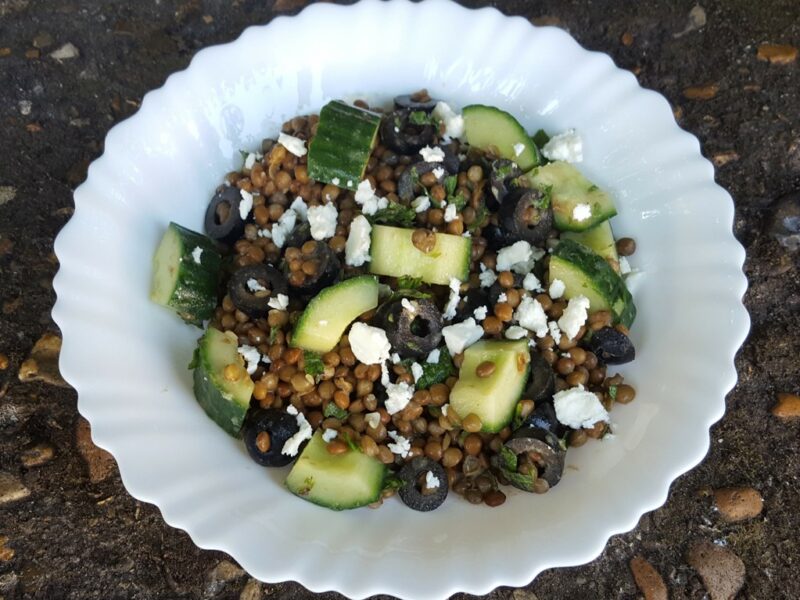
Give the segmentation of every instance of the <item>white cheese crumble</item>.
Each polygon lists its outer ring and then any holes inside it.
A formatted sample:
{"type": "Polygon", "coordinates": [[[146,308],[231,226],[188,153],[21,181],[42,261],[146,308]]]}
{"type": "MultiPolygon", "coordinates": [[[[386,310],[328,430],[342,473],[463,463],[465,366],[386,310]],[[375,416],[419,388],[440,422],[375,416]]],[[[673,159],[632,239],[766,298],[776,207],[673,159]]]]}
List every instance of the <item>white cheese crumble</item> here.
{"type": "Polygon", "coordinates": [[[499,294],[497,300],[498,303],[502,303],[507,301],[508,299],[507,295],[504,291],[503,293],[499,294]]]}
{"type": "Polygon", "coordinates": [[[457,278],[451,277],[449,282],[450,294],[448,301],[444,307],[443,318],[450,320],[456,315],[456,309],[460,299],[460,294],[459,296],[461,282],[457,278]]]}
{"type": "Polygon", "coordinates": [[[193,250],[191,254],[193,260],[197,265],[201,264],[201,257],[203,250],[203,249],[198,246],[196,246],[193,250]]]}
{"type": "Polygon", "coordinates": [[[261,355],[258,349],[249,345],[243,345],[237,348],[239,354],[242,356],[247,363],[246,369],[248,374],[251,375],[255,372],[261,359],[261,355]]]}
{"type": "Polygon", "coordinates": [[[586,203],[580,203],[575,205],[572,212],[572,217],[574,221],[580,222],[584,221],[592,217],[592,210],[590,205],[586,203]]]}
{"type": "Polygon", "coordinates": [[[527,242],[523,240],[503,248],[497,253],[496,266],[497,271],[506,271],[513,270],[521,274],[526,273],[530,270],[529,263],[532,259],[533,255],[531,245],[527,242]],[[519,272],[522,268],[522,273],[519,272]]]}
{"type": "Polygon", "coordinates": [[[626,257],[620,255],[619,260],[619,267],[621,275],[626,275],[632,272],[630,265],[626,257]]]}
{"type": "Polygon", "coordinates": [[[430,163],[439,162],[443,162],[445,156],[444,152],[440,147],[436,147],[432,148],[430,146],[426,146],[421,149],[419,153],[422,157],[424,161],[430,163]]]}
{"type": "Polygon", "coordinates": [[[595,393],[585,390],[582,384],[557,393],[553,397],[556,416],[561,423],[575,429],[592,427],[599,421],[608,421],[609,415],[595,393]]]}
{"type": "Polygon", "coordinates": [[[542,149],[544,156],[552,161],[565,161],[571,163],[577,163],[582,162],[583,158],[582,151],[582,138],[576,133],[574,129],[570,129],[562,133],[552,137],[542,149]]]}
{"type": "Polygon", "coordinates": [[[303,414],[298,412],[297,409],[290,405],[287,409],[287,413],[295,415],[299,431],[287,440],[282,448],[281,453],[285,455],[294,456],[298,453],[300,447],[304,441],[312,437],[313,431],[310,425],[303,414]]]}
{"type": "Polygon", "coordinates": [[[568,339],[573,339],[586,321],[588,316],[588,310],[590,306],[590,302],[588,298],[582,295],[570,299],[562,315],[558,320],[558,326],[568,339]]]}
{"type": "Polygon", "coordinates": [[[541,304],[535,299],[527,296],[523,298],[514,314],[514,318],[518,321],[519,325],[534,332],[538,338],[543,338],[548,332],[547,316],[541,304]]]}
{"type": "Polygon", "coordinates": [[[370,260],[371,226],[368,220],[362,215],[358,215],[353,220],[350,227],[350,231],[345,246],[345,260],[347,265],[359,267],[370,260]]]}
{"type": "Polygon", "coordinates": [[[412,201],[411,204],[417,214],[425,211],[429,209],[431,205],[429,197],[422,195],[424,196],[419,196],[412,201]]]}
{"type": "Polygon", "coordinates": [[[348,337],[351,348],[357,360],[365,364],[378,364],[390,359],[391,346],[383,329],[373,327],[361,322],[355,322],[351,328],[348,337]]]}
{"type": "Polygon", "coordinates": [[[484,332],[482,327],[476,323],[477,322],[471,317],[457,324],[447,326],[442,329],[442,333],[449,352],[453,356],[462,352],[466,348],[478,341],[482,337],[484,332]]]}
{"type": "Polygon", "coordinates": [[[250,292],[255,293],[263,291],[267,291],[267,288],[262,285],[254,278],[249,278],[246,283],[247,288],[250,292]]]}
{"type": "Polygon", "coordinates": [[[272,237],[272,233],[270,230],[266,229],[259,229],[257,232],[258,237],[263,238],[271,239],[272,237]]]}
{"type": "Polygon", "coordinates": [[[253,206],[253,194],[241,188],[240,192],[241,200],[239,204],[239,213],[242,220],[246,220],[253,206]]]}
{"type": "Polygon", "coordinates": [[[484,320],[488,313],[488,306],[479,306],[473,311],[473,315],[476,321],[480,322],[484,320]]]}
{"type": "Polygon", "coordinates": [[[447,416],[449,408],[449,403],[447,403],[443,405],[442,404],[441,409],[442,415],[447,416]]]}
{"type": "Polygon", "coordinates": [[[377,196],[369,180],[366,179],[359,183],[355,195],[355,200],[362,208],[362,213],[366,215],[374,215],[378,210],[388,207],[388,199],[377,196]]]}
{"type": "Polygon", "coordinates": [[[540,292],[544,290],[539,280],[534,273],[528,273],[523,280],[523,288],[528,291],[533,291],[540,292]]]}
{"type": "Polygon", "coordinates": [[[428,363],[438,363],[440,358],[440,351],[437,347],[429,353],[426,359],[427,364],[428,363]]]}
{"type": "Polygon", "coordinates": [[[445,136],[451,138],[460,138],[464,136],[465,128],[463,116],[457,113],[446,103],[439,101],[436,105],[433,111],[433,116],[440,120],[445,126],[445,136]]]}
{"type": "Polygon", "coordinates": [[[251,170],[255,164],[257,157],[255,153],[248,153],[247,157],[245,158],[243,167],[247,170],[251,170]]]}
{"type": "Polygon", "coordinates": [[[391,354],[390,359],[393,364],[399,364],[402,360],[402,359],[399,354],[395,352],[391,354]]]}
{"type": "Polygon", "coordinates": [[[294,210],[290,209],[285,211],[278,221],[278,222],[273,225],[271,231],[273,241],[278,248],[282,248],[284,246],[286,239],[295,227],[297,216],[294,210]]]}
{"type": "Polygon", "coordinates": [[[415,384],[422,377],[423,373],[423,367],[418,362],[414,362],[411,366],[411,371],[415,381],[415,384]]]}
{"type": "Polygon", "coordinates": [[[549,287],[549,294],[552,299],[558,299],[562,297],[565,291],[566,286],[562,280],[555,278],[551,283],[549,287]]]}
{"type": "Polygon", "coordinates": [[[338,435],[338,431],[334,429],[325,429],[322,434],[322,438],[326,443],[330,442],[335,439],[338,435]]]}
{"type": "Polygon", "coordinates": [[[384,403],[386,409],[389,414],[393,415],[403,410],[408,404],[413,396],[415,390],[413,386],[401,381],[398,383],[390,383],[385,385],[387,397],[384,403]]]}
{"type": "Polygon", "coordinates": [[[505,338],[512,340],[517,340],[526,337],[527,333],[526,329],[516,325],[514,325],[507,328],[505,332],[505,338]]]}
{"type": "Polygon", "coordinates": [[[287,295],[278,292],[277,296],[274,296],[269,299],[268,304],[269,307],[280,311],[285,311],[288,307],[289,299],[287,295]]]}
{"type": "Polygon", "coordinates": [[[324,240],[333,237],[335,234],[338,217],[338,211],[333,203],[320,205],[307,208],[307,216],[310,227],[311,236],[318,241],[324,240]]]}
{"type": "Polygon", "coordinates": [[[449,204],[446,208],[444,214],[444,218],[445,222],[451,222],[455,220],[458,216],[457,211],[457,207],[453,204],[449,204]]]}
{"type": "Polygon", "coordinates": [[[388,435],[396,442],[387,444],[388,449],[394,454],[398,455],[404,458],[407,457],[410,451],[411,447],[410,441],[406,438],[400,435],[395,431],[389,431],[388,435]]]}
{"type": "Polygon", "coordinates": [[[338,187],[340,184],[340,178],[336,177],[333,177],[331,181],[332,184],[338,187]]]}
{"type": "Polygon", "coordinates": [[[548,324],[548,328],[550,336],[552,337],[556,345],[560,344],[561,338],[561,333],[560,329],[555,321],[550,321],[548,324]]]}
{"type": "Polygon", "coordinates": [[[303,221],[307,221],[308,217],[307,213],[308,211],[308,207],[307,203],[302,199],[304,198],[297,196],[291,204],[289,208],[294,210],[298,218],[303,221]]]}
{"type": "Polygon", "coordinates": [[[417,312],[417,308],[408,298],[403,298],[401,301],[401,306],[407,311],[412,314],[414,314],[417,312]]]}
{"type": "Polygon", "coordinates": [[[481,287],[487,288],[492,286],[497,279],[497,275],[493,270],[489,269],[482,263],[479,263],[481,272],[479,275],[479,280],[481,287]]]}
{"type": "Polygon", "coordinates": [[[440,180],[444,177],[445,173],[445,172],[444,168],[440,167],[438,167],[433,169],[432,174],[438,179],[436,180],[440,180]]]}
{"type": "Polygon", "coordinates": [[[526,146],[522,143],[515,143],[513,147],[515,157],[519,157],[525,150],[526,146]]]}
{"type": "Polygon", "coordinates": [[[292,154],[298,157],[304,156],[307,152],[305,145],[305,141],[299,138],[284,133],[280,133],[278,139],[278,143],[282,145],[292,154]]]}
{"type": "Polygon", "coordinates": [[[440,487],[440,482],[439,478],[434,475],[432,471],[427,471],[425,478],[425,487],[428,489],[436,489],[440,487]]]}
{"type": "Polygon", "coordinates": [[[373,429],[377,429],[381,422],[381,416],[379,412],[370,412],[365,415],[364,419],[368,427],[373,429]]]}

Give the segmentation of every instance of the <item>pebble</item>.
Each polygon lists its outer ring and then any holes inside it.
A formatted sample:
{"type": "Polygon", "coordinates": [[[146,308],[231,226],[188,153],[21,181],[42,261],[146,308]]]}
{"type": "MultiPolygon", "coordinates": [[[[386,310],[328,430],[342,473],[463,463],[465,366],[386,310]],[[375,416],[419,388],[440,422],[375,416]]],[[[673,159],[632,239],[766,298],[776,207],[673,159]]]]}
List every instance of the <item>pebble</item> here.
{"type": "Polygon", "coordinates": [[[0,562],[5,562],[9,561],[14,557],[15,553],[14,549],[6,546],[8,539],[6,536],[0,535],[0,562]]]}
{"type": "Polygon", "coordinates": [[[767,61],[772,64],[783,65],[787,65],[796,61],[798,56],[798,49],[790,45],[767,44],[760,45],[757,51],[757,58],[763,61],[767,61]]]}
{"type": "Polygon", "coordinates": [[[30,355],[21,365],[18,374],[19,380],[23,382],[40,381],[64,387],[69,387],[61,376],[58,367],[58,363],[62,340],[58,335],[51,333],[45,333],[35,344],[30,355]]]}
{"type": "Polygon", "coordinates": [[[523,589],[517,589],[512,592],[511,599],[514,600],[539,600],[538,596],[533,592],[523,589]]]}
{"type": "Polygon", "coordinates": [[[715,83],[705,84],[706,85],[692,86],[688,87],[683,90],[683,96],[688,99],[693,100],[708,100],[714,98],[717,94],[719,90],[719,85],[715,83]]]}
{"type": "Polygon", "coordinates": [[[43,32],[35,36],[32,43],[34,48],[43,49],[48,47],[52,45],[54,41],[53,37],[49,33],[43,32]]]}
{"type": "Polygon", "coordinates": [[[716,545],[709,541],[702,540],[691,543],[687,551],[686,559],[690,566],[697,571],[712,600],[732,600],[744,584],[745,574],[745,566],[741,559],[729,549],[716,545]]]}
{"type": "Polygon", "coordinates": [[[40,443],[28,448],[21,453],[20,457],[23,467],[30,468],[41,466],[53,459],[55,452],[53,446],[47,443],[40,443]]]}
{"type": "Polygon", "coordinates": [[[276,0],[273,6],[273,12],[284,12],[291,11],[305,7],[308,3],[308,0],[276,0]]]}
{"type": "Polygon", "coordinates": [[[251,578],[246,583],[239,596],[239,600],[262,600],[263,596],[262,589],[262,584],[257,580],[251,578]]]}
{"type": "Polygon", "coordinates": [[[1,206],[11,201],[16,197],[17,189],[12,186],[0,186],[0,206],[1,206]]]}
{"type": "Polygon", "coordinates": [[[0,57],[6,57],[11,55],[12,51],[10,47],[0,47],[0,57]]]}
{"type": "Polygon", "coordinates": [[[627,31],[622,34],[620,41],[624,46],[629,47],[634,43],[634,37],[632,33],[627,31]]]}
{"type": "Polygon", "coordinates": [[[728,488],[721,488],[714,491],[714,498],[716,506],[723,519],[729,522],[737,522],[756,517],[761,513],[763,506],[763,499],[759,492],[753,488],[741,487],[730,487],[728,488]]]}
{"type": "Polygon", "coordinates": [[[3,353],[0,353],[0,371],[5,370],[8,368],[9,364],[9,360],[7,355],[3,353]]]}
{"type": "Polygon", "coordinates": [[[40,58],[42,52],[38,49],[32,48],[25,51],[25,57],[28,59],[36,59],[40,58]]]}
{"type": "Polygon", "coordinates": [[[774,236],[780,244],[791,251],[800,250],[800,191],[795,191],[780,197],[772,207],[766,222],[766,231],[774,236]]]}
{"type": "Polygon", "coordinates": [[[80,53],[79,49],[71,43],[68,42],[49,54],[50,57],[58,61],[63,61],[79,57],[80,53]]]}
{"type": "Polygon", "coordinates": [[[800,417],[800,396],[795,394],[783,393],[778,393],[778,402],[772,409],[772,414],[783,419],[795,419],[800,417]]]}
{"type": "Polygon", "coordinates": [[[92,483],[97,483],[104,480],[113,472],[115,464],[114,460],[111,454],[104,450],[98,447],[92,442],[90,425],[85,419],[79,418],[76,428],[76,445],[78,450],[83,457],[87,464],[89,472],[89,478],[92,483]]]}
{"type": "Polygon", "coordinates": [[[0,471],[0,506],[23,499],[30,495],[29,489],[25,487],[18,477],[4,471],[0,471]]]}
{"type": "Polygon", "coordinates": [[[30,115],[32,108],[32,102],[29,100],[21,100],[18,104],[19,110],[21,115],[26,116],[30,115]]]}
{"type": "Polygon", "coordinates": [[[639,555],[630,560],[629,566],[631,570],[637,586],[644,596],[646,600],[668,600],[668,595],[666,586],[659,572],[646,560],[639,555]]]}
{"type": "Polygon", "coordinates": [[[217,597],[227,586],[230,583],[239,580],[245,576],[245,571],[229,560],[221,560],[209,573],[206,578],[205,588],[203,594],[203,599],[209,599],[217,597]]]}
{"type": "Polygon", "coordinates": [[[717,167],[721,167],[731,162],[739,161],[740,155],[735,151],[726,151],[717,153],[712,156],[712,160],[713,164],[717,167]]]}
{"type": "Polygon", "coordinates": [[[707,17],[705,9],[697,3],[690,11],[688,17],[688,22],[685,28],[680,32],[676,33],[673,37],[678,38],[686,34],[701,28],[705,26],[707,22],[707,17]]]}

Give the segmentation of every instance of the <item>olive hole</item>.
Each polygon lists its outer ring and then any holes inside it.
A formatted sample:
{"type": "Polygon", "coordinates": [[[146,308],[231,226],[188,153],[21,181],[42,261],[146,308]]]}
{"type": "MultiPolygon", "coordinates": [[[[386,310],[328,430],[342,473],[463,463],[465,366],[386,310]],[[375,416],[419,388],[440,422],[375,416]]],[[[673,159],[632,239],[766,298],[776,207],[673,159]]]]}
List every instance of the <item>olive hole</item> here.
{"type": "Polygon", "coordinates": [[[430,333],[430,329],[429,324],[427,320],[421,317],[417,316],[413,320],[410,325],[410,329],[412,334],[418,337],[427,337],[430,333]]]}
{"type": "Polygon", "coordinates": [[[226,201],[220,203],[216,206],[215,215],[215,224],[220,225],[224,224],[228,219],[230,215],[231,209],[231,204],[226,201]]]}

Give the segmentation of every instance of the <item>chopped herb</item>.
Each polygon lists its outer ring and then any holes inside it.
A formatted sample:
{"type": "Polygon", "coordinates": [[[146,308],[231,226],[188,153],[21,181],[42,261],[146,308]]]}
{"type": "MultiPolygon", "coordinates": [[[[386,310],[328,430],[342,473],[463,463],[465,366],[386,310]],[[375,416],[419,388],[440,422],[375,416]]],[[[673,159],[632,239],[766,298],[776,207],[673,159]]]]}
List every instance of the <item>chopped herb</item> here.
{"type": "Polygon", "coordinates": [[[383,490],[396,490],[404,487],[405,483],[402,479],[394,475],[388,475],[384,482],[383,490]]]}
{"type": "Polygon", "coordinates": [[[502,463],[502,467],[504,471],[516,472],[518,465],[518,457],[513,451],[504,445],[500,447],[499,457],[502,463]]]}
{"type": "Polygon", "coordinates": [[[321,375],[324,371],[325,367],[319,354],[313,351],[305,350],[304,353],[304,369],[307,374],[314,376],[321,375]]]}
{"type": "Polygon", "coordinates": [[[272,326],[270,329],[270,333],[269,340],[270,344],[274,344],[277,338],[277,335],[280,330],[280,326],[272,326]]]}
{"type": "Polygon", "coordinates": [[[518,487],[527,491],[533,491],[536,478],[533,473],[527,474],[518,473],[505,470],[501,470],[506,479],[516,487],[518,487]]]}
{"type": "Polygon", "coordinates": [[[521,401],[516,404],[512,425],[512,430],[518,429],[522,424],[524,420],[521,415],[522,407],[521,401]]]}
{"type": "Polygon", "coordinates": [[[348,418],[349,414],[347,410],[342,409],[333,402],[329,402],[325,407],[323,411],[323,416],[326,418],[332,417],[342,421],[348,418]]]}
{"type": "Polygon", "coordinates": [[[355,451],[360,451],[360,447],[349,435],[345,433],[341,433],[340,438],[344,440],[350,450],[355,451]]]}
{"type": "Polygon", "coordinates": [[[468,230],[470,233],[474,233],[485,225],[488,220],[489,216],[489,211],[484,202],[481,202],[476,212],[476,217],[474,221],[468,226],[468,230]]]}
{"type": "Polygon", "coordinates": [[[394,124],[395,128],[399,130],[402,129],[402,123],[400,117],[396,114],[393,119],[394,124]]]}
{"type": "Polygon", "coordinates": [[[543,129],[539,129],[533,136],[531,136],[532,140],[536,145],[537,147],[541,148],[549,142],[550,137],[543,129]]]}
{"type": "Polygon", "coordinates": [[[197,368],[200,364],[199,348],[195,348],[192,358],[187,368],[191,370],[197,368]]]}
{"type": "Polygon", "coordinates": [[[532,203],[536,208],[541,209],[546,209],[551,205],[552,201],[552,197],[553,185],[547,185],[542,188],[540,188],[541,196],[538,200],[534,200],[532,203]]]}
{"type": "Polygon", "coordinates": [[[393,202],[384,209],[378,211],[367,219],[372,225],[377,224],[390,225],[404,227],[411,227],[415,221],[416,215],[414,208],[393,202]]]}
{"type": "Polygon", "coordinates": [[[460,211],[464,209],[467,203],[467,197],[466,199],[460,191],[454,196],[448,197],[448,203],[455,205],[458,211],[460,211]]]}
{"type": "Polygon", "coordinates": [[[387,298],[385,302],[393,302],[402,298],[419,299],[430,299],[433,294],[416,289],[399,289],[392,292],[392,294],[387,298]]]}
{"type": "Polygon", "coordinates": [[[438,123],[437,119],[431,114],[424,111],[412,111],[409,116],[409,122],[414,125],[422,126],[427,125],[434,125],[438,123]]]}
{"type": "Polygon", "coordinates": [[[416,383],[417,389],[426,389],[435,384],[442,383],[449,377],[455,374],[455,368],[449,353],[444,347],[440,351],[439,361],[436,363],[430,363],[426,362],[422,363],[423,373],[419,380],[416,383]]]}
{"type": "Polygon", "coordinates": [[[452,175],[444,178],[444,184],[447,196],[452,196],[455,191],[457,184],[457,175],[452,175]]]}
{"type": "Polygon", "coordinates": [[[616,401],[618,386],[616,385],[610,385],[608,389],[608,393],[610,398],[615,401],[616,401]]]}
{"type": "Polygon", "coordinates": [[[421,279],[416,277],[405,275],[398,278],[398,288],[406,290],[417,289],[421,287],[423,283],[421,279]]]}

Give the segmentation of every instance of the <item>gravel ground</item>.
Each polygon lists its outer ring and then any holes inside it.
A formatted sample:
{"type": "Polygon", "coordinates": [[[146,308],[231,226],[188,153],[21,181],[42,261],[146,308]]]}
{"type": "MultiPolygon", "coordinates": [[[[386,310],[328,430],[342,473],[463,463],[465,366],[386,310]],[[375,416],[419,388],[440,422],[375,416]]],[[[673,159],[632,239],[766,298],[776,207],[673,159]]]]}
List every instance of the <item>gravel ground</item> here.
{"type": "MultiPolygon", "coordinates": [[[[54,366],[60,340],[51,319],[54,236],[72,213],[72,189],[85,178],[87,164],[101,153],[104,135],[113,124],[136,111],[143,94],[186,65],[197,48],[234,39],[245,26],[298,10],[307,3],[300,0],[199,0],[132,3],[120,0],[0,0],[0,115],[3,132],[0,177],[0,599],[303,598],[314,596],[296,583],[261,584],[251,579],[225,554],[197,549],[183,532],[167,527],[154,507],[132,499],[122,487],[113,458],[91,444],[88,427],[76,412],[76,393],[61,382],[54,366]]],[[[751,285],[746,297],[754,328],[736,361],[740,380],[728,399],[727,415],[711,430],[712,448],[701,465],[675,482],[665,506],[644,516],[634,531],[611,539],[601,556],[586,566],[546,571],[524,590],[498,589],[487,598],[525,600],[560,598],[730,598],[799,598],[798,484],[800,438],[798,357],[800,353],[800,238],[783,238],[784,245],[769,231],[778,210],[798,212],[800,181],[800,73],[796,46],[800,45],[800,5],[797,0],[741,1],[642,0],[636,3],[545,0],[538,2],[490,2],[505,12],[567,29],[587,48],[608,52],[621,67],[631,69],[645,86],[663,93],[671,102],[681,125],[699,137],[705,154],[717,164],[717,181],[731,192],[736,202],[735,234],[749,251],[745,269],[751,285]]]]}

